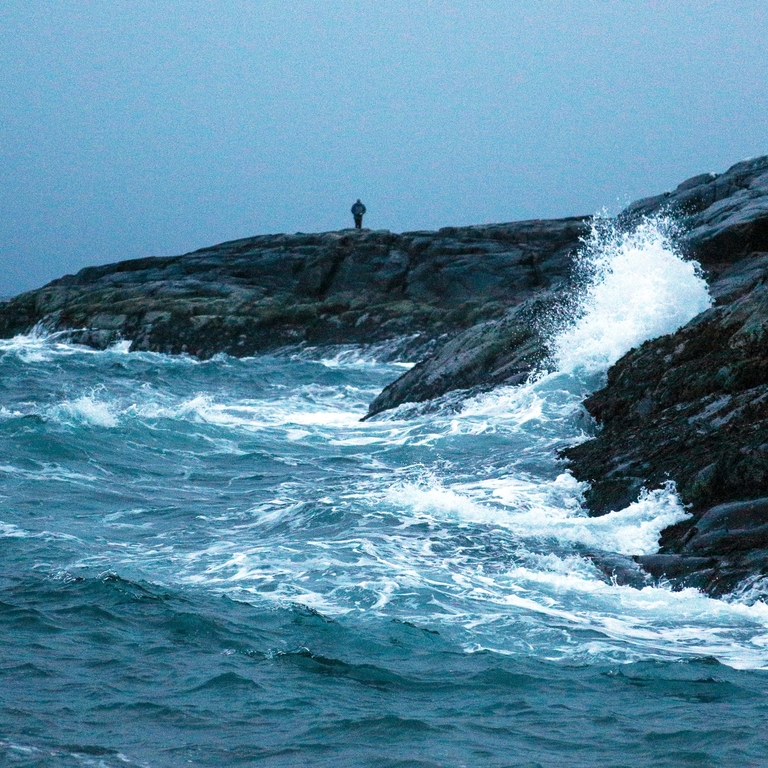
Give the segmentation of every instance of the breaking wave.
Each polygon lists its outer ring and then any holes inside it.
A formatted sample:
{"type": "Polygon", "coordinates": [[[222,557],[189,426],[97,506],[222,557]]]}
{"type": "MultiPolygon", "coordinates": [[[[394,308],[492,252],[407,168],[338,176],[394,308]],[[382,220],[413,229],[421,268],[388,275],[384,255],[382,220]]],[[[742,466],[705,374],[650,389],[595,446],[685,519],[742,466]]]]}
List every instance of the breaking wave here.
{"type": "Polygon", "coordinates": [[[612,220],[596,219],[577,260],[577,273],[581,280],[581,287],[568,307],[560,329],[550,341],[550,351],[558,371],[592,373],[605,371],[622,356],[645,341],[673,332],[710,306],[712,301],[697,263],[683,258],[674,241],[675,230],[674,219],[660,217],[643,220],[628,232],[612,220]]]}
{"type": "Polygon", "coordinates": [[[617,357],[648,338],[672,331],[711,304],[697,266],[679,255],[666,223],[655,219],[627,233],[598,221],[580,256],[581,288],[549,345],[557,369],[517,387],[503,387],[425,416],[360,422],[369,401],[406,366],[396,345],[381,352],[390,362],[377,362],[373,349],[304,350],[239,360],[222,356],[203,362],[148,353],[128,353],[125,344],[100,353],[37,336],[0,342],[0,361],[9,390],[0,412],[0,430],[10,459],[0,469],[11,502],[0,524],[0,536],[35,542],[44,531],[50,547],[66,542],[67,556],[55,566],[71,572],[112,569],[158,583],[222,593],[257,604],[304,605],[330,616],[386,617],[444,628],[464,649],[532,653],[548,658],[639,659],[708,653],[735,666],[764,666],[768,654],[758,642],[768,626],[763,602],[725,604],[688,591],[674,594],[661,583],[638,589],[615,586],[592,562],[595,551],[628,557],[655,551],[661,529],[687,516],[672,486],[644,493],[629,507],[592,519],[583,507],[584,485],[575,481],[558,457],[558,449],[588,438],[593,428],[581,405],[584,396],[617,357]],[[56,499],[61,514],[42,528],[9,511],[42,493],[56,499]],[[587,626],[602,637],[585,644],[573,636],[587,626]],[[514,626],[523,619],[533,634],[520,635],[514,626]]]}

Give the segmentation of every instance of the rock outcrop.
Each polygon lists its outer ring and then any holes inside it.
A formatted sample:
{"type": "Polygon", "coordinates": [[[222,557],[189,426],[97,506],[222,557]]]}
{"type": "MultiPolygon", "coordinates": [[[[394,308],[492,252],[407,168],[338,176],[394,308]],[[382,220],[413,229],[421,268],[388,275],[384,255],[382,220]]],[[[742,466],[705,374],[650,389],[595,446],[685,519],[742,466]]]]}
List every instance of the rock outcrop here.
{"type": "Polygon", "coordinates": [[[627,355],[610,370],[607,386],[587,399],[585,406],[603,427],[594,439],[564,451],[577,478],[591,482],[586,501],[593,515],[620,508],[634,500],[642,487],[653,488],[674,479],[683,502],[690,506],[694,518],[664,532],[661,552],[667,557],[642,563],[682,584],[691,584],[720,594],[754,571],[755,548],[766,549],[761,567],[768,573],[768,468],[768,285],[761,281],[745,294],[726,305],[713,307],[674,334],[647,343],[627,355]]]}
{"type": "MultiPolygon", "coordinates": [[[[639,201],[629,206],[619,217],[628,228],[638,218],[667,212],[678,220],[685,233],[680,239],[680,245],[705,266],[709,278],[718,282],[714,290],[723,302],[735,297],[759,280],[766,266],[758,255],[768,235],[768,157],[738,163],[724,174],[703,174],[683,182],[672,192],[639,201]]],[[[522,306],[513,306],[505,315],[467,330],[387,387],[371,404],[368,417],[404,403],[428,400],[455,389],[470,389],[501,384],[516,384],[547,356],[540,321],[569,285],[566,279],[555,284],[552,291],[542,292],[522,306]]]]}
{"type": "Polygon", "coordinates": [[[721,177],[696,177],[680,193],[631,207],[646,213],[660,204],[693,205],[686,242],[707,271],[715,305],[672,335],[649,341],[626,355],[609,371],[607,385],[587,399],[584,405],[602,427],[593,439],[564,451],[575,477],[592,483],[586,500],[593,515],[624,507],[636,498],[641,488],[653,489],[672,479],[693,517],[663,532],[660,555],[635,558],[652,576],[667,578],[675,584],[696,586],[718,595],[730,590],[744,579],[768,573],[768,292],[768,157],[739,164],[721,177]]]}
{"type": "Polygon", "coordinates": [[[37,324],[49,331],[70,331],[72,339],[101,349],[119,339],[132,340],[131,349],[190,354],[203,358],[222,352],[241,357],[291,344],[371,343],[406,335],[414,337],[412,355],[423,349],[424,342],[449,337],[476,324],[501,316],[511,306],[529,298],[568,274],[571,254],[586,226],[583,217],[553,221],[535,221],[398,234],[385,231],[351,230],[321,234],[260,236],[226,243],[178,257],[141,259],[85,269],[0,305],[0,338],[28,332],[37,324]]]}
{"type": "Polygon", "coordinates": [[[458,334],[387,387],[371,402],[366,419],[403,404],[430,400],[455,390],[466,390],[467,394],[501,384],[512,385],[524,382],[533,369],[543,362],[547,354],[544,331],[539,321],[548,315],[567,285],[567,281],[559,281],[552,288],[545,290],[513,307],[501,317],[478,324],[458,334]]]}

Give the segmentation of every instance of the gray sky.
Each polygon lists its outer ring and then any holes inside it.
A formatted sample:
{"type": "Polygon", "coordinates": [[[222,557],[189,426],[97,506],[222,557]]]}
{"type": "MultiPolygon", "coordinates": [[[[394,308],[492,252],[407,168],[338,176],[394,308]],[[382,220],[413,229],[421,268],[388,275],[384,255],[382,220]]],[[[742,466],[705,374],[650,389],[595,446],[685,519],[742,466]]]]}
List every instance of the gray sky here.
{"type": "Polygon", "coordinates": [[[4,0],[0,9],[0,295],[11,295],[87,265],[145,256],[176,254],[225,240],[262,233],[333,230],[352,225],[349,205],[360,196],[368,207],[365,226],[396,231],[588,213],[662,191],[699,172],[720,171],[746,157],[768,153],[768,3],[764,0],[290,0],[4,0]]]}

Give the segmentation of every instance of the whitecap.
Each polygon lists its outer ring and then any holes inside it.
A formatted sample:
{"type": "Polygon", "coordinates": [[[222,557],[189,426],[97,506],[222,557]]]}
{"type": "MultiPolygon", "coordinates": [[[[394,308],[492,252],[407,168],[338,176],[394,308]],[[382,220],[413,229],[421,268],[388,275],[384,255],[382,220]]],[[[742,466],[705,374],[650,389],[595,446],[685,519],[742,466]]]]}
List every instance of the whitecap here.
{"type": "Polygon", "coordinates": [[[119,417],[114,404],[108,400],[100,399],[94,394],[80,396],[74,400],[66,400],[49,411],[50,415],[62,422],[68,423],[85,424],[100,427],[110,428],[119,426],[119,417]]]}

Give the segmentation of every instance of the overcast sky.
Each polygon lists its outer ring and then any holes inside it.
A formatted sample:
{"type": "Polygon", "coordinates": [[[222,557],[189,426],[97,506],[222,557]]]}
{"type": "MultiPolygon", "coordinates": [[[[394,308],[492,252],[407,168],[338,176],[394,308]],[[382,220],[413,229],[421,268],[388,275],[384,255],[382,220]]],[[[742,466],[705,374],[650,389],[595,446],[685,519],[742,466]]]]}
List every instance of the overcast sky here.
{"type": "Polygon", "coordinates": [[[396,231],[591,213],[668,189],[691,175],[724,169],[743,158],[768,153],[768,2],[762,0],[54,0],[3,0],[0,11],[0,296],[17,293],[84,266],[144,256],[181,253],[221,241],[263,233],[332,230],[352,225],[349,208],[358,196],[368,207],[365,226],[396,231]]]}

